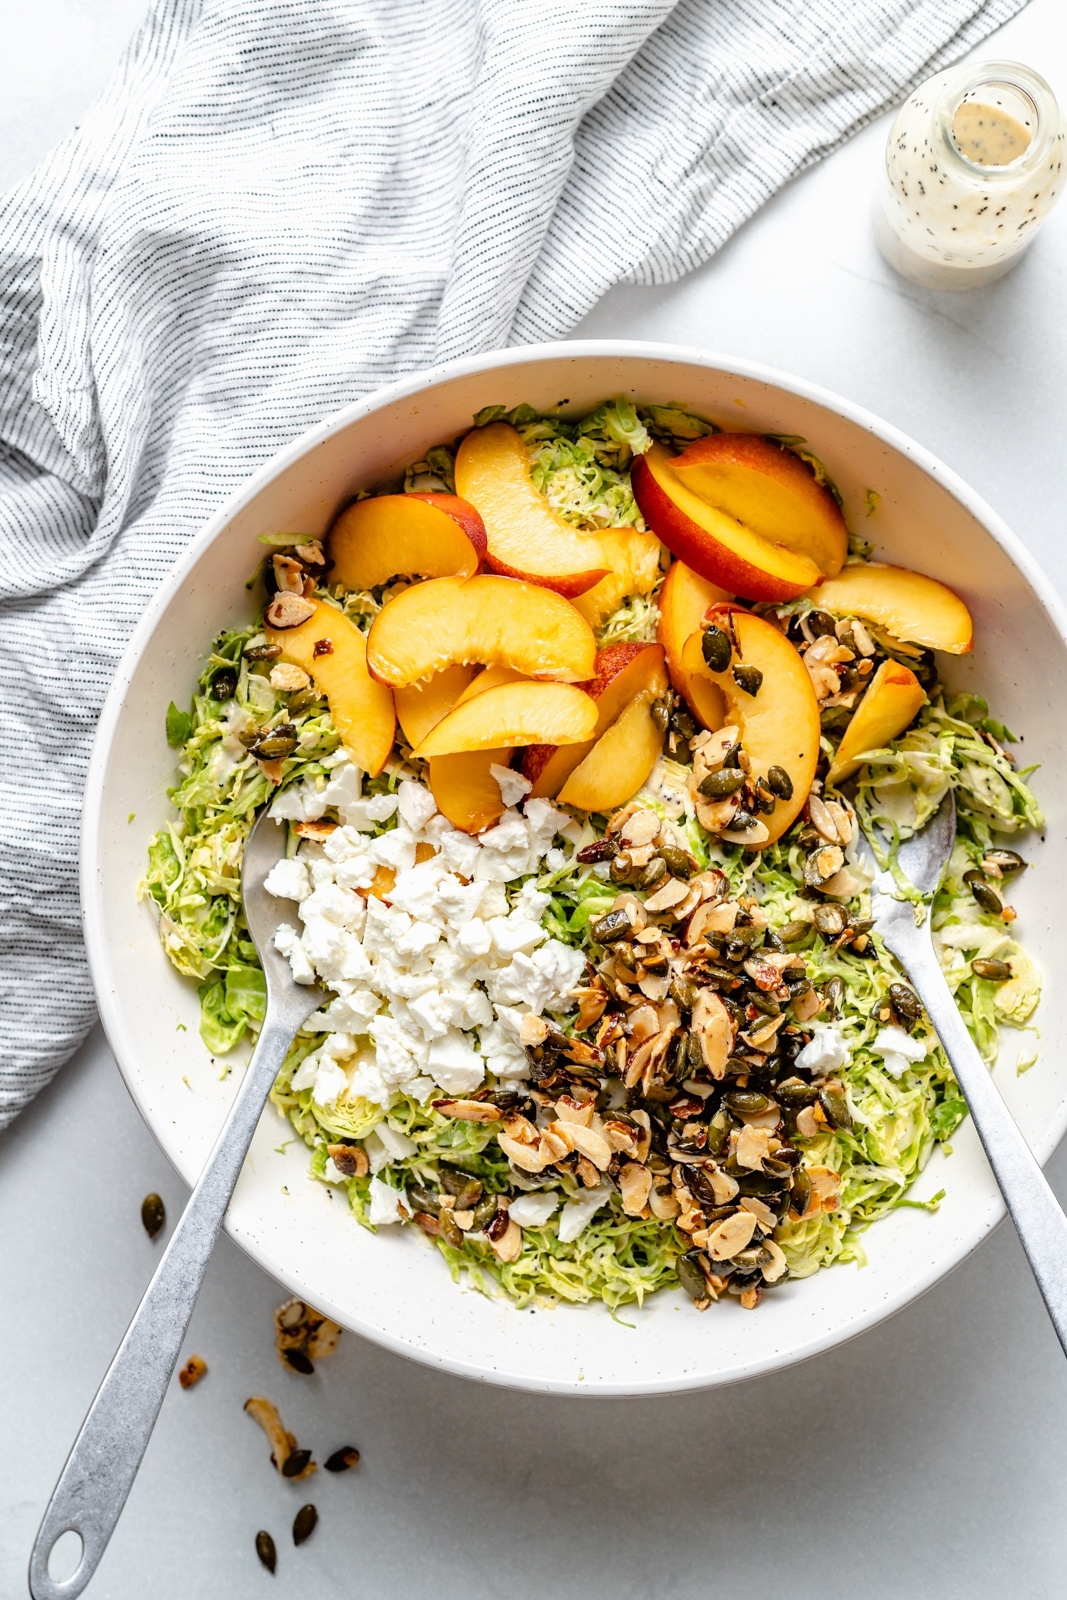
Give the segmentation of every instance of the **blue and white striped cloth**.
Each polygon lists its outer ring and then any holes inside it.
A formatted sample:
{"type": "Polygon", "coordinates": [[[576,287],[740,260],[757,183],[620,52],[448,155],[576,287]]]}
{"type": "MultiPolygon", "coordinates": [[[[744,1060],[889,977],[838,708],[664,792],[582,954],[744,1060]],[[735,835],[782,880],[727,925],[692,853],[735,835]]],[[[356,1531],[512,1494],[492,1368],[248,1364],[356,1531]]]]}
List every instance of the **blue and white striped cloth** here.
{"type": "Polygon", "coordinates": [[[1017,11],[1023,0],[157,0],[105,93],[80,126],[0,207],[0,677],[4,699],[0,813],[0,1125],[11,1119],[74,1049],[92,1021],[92,995],[80,946],[75,862],[82,786],[95,720],[117,658],[148,598],[198,526],[243,479],[295,433],[386,380],[443,358],[565,335],[611,284],[668,282],[704,262],[775,189],[1017,11]]]}

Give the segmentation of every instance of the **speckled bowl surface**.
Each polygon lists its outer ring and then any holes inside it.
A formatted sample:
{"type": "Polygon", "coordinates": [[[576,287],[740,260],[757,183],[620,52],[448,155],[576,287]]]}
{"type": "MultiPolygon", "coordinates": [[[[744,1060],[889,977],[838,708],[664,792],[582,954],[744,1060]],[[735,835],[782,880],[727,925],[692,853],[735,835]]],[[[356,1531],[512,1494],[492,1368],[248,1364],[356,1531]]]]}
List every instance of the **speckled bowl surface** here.
{"type": "MultiPolygon", "coordinates": [[[[433,443],[455,436],[487,404],[585,407],[609,395],[683,404],[725,425],[802,436],[830,468],[844,495],[848,520],[874,540],[876,557],[916,567],[960,590],[976,618],[976,650],[946,667],[952,685],[981,691],[1043,765],[1037,786],[1049,818],[1038,866],[1013,891],[1027,945],[1047,971],[1055,970],[1052,941],[1067,873],[1067,746],[1054,730],[1067,692],[1064,618],[1046,581],[999,518],[940,462],[864,409],[772,369],[675,347],[610,341],[531,347],[463,361],[409,378],[339,412],[277,455],[205,526],[149,608],[117,672],[100,721],[85,805],[82,882],[87,945],[104,1025],[130,1092],[165,1152],[189,1184],[198,1175],[234,1094],[240,1068],[224,1079],[199,1040],[196,986],[178,976],[162,954],[150,909],[135,900],[148,840],[166,814],[175,758],[162,733],[166,705],[188,701],[204,650],[216,632],[249,619],[246,578],[262,554],[257,536],[282,528],[319,536],[355,489],[385,480],[433,443]],[[866,516],[872,488],[878,509],[866,516]]],[[[454,1285],[440,1256],[409,1230],[363,1231],[328,1188],[308,1178],[306,1150],[271,1107],[264,1114],[227,1218],[231,1236],[285,1286],[353,1330],[421,1361],[480,1380],[547,1391],[611,1395],[674,1391],[736,1381],[802,1360],[860,1333],[925,1291],[972,1251],[1003,1215],[1003,1204],[969,1123],[956,1134],[950,1159],[937,1152],[915,1188],[919,1197],[947,1190],[937,1213],[900,1209],[866,1234],[867,1267],[836,1267],[775,1290],[753,1315],[729,1300],[699,1316],[679,1290],[612,1319],[602,1307],[523,1311],[454,1285]]],[[[996,1070],[998,1084],[1038,1156],[1046,1160],[1064,1131],[1067,1100],[1064,1015],[1052,994],[1040,1012],[1042,1060],[1024,1076],[1017,1075],[1010,1041],[996,1070]]]]}

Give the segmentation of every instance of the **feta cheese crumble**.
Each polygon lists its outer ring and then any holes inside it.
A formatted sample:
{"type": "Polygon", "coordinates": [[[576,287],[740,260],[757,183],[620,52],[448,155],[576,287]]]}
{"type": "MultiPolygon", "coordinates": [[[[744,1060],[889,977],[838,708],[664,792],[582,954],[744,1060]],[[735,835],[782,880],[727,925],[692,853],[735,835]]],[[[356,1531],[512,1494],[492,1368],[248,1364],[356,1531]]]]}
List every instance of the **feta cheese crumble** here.
{"type": "Polygon", "coordinates": [[[877,1035],[872,1048],[875,1053],[882,1056],[884,1068],[895,1079],[899,1079],[906,1070],[908,1065],[922,1061],[929,1053],[929,1046],[912,1037],[899,1027],[893,1025],[882,1028],[877,1035]]]}
{"type": "MultiPolygon", "coordinates": [[[[575,821],[543,800],[529,800],[524,813],[508,808],[498,823],[476,839],[459,832],[439,813],[429,789],[414,780],[401,781],[396,794],[363,797],[361,772],[344,758],[334,763],[323,788],[308,779],[276,798],[271,814],[295,820],[316,820],[335,805],[341,824],[321,843],[303,840],[296,857],[278,862],[265,881],[270,894],[296,902],[303,929],[282,923],[274,941],[300,983],[322,982],[335,996],[308,1024],[329,1038],[300,1064],[293,1088],[311,1088],[316,1104],[328,1108],[343,1096],[361,1096],[387,1109],[402,1090],[423,1101],[438,1090],[449,1096],[471,1094],[488,1072],[514,1083],[527,1077],[528,1063],[519,1037],[523,1015],[565,1012],[586,965],[582,953],[549,936],[540,923],[550,898],[532,880],[560,852],[555,841],[581,833],[575,821]],[[392,873],[387,899],[370,892],[392,873]],[[395,826],[374,836],[373,829],[395,818],[395,826]]],[[[502,767],[497,775],[504,799],[520,800],[530,787],[522,776],[502,767]]]]}

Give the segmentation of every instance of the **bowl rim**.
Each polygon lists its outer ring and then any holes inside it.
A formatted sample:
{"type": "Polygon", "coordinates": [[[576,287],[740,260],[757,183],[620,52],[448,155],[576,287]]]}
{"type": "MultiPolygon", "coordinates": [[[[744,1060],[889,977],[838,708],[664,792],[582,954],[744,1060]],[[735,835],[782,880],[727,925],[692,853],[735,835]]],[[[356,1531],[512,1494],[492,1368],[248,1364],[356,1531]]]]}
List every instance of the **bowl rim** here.
{"type": "MultiPolygon", "coordinates": [[[[155,627],[194,564],[236,516],[269,484],[334,434],[395,402],[454,379],[555,360],[579,361],[597,357],[685,364],[767,384],[837,414],[909,458],[977,520],[1018,569],[1067,648],[1067,610],[1044,571],[998,513],[952,469],[914,439],[861,404],[767,364],[711,350],[655,341],[602,339],[549,342],[501,349],[437,364],[375,389],[299,434],[248,477],[195,534],[146,607],[117,664],[100,713],[86,777],[80,843],[80,890],[83,938],[101,1023],[128,1092],[152,1135],[181,1179],[192,1186],[197,1177],[184,1171],[155,1128],[135,1078],[127,1071],[123,1018],[110,981],[98,870],[98,853],[104,819],[102,800],[108,759],[123,700],[155,627]]],[[[1000,1194],[942,1259],[840,1328],[802,1338],[787,1354],[773,1353],[721,1374],[693,1373],[596,1384],[502,1372],[481,1362],[450,1357],[411,1344],[328,1300],[318,1287],[306,1284],[298,1268],[279,1268],[268,1250],[227,1215],[222,1223],[229,1236],[267,1273],[355,1331],[399,1355],[459,1376],[512,1388],[596,1398],[638,1397],[717,1387],[794,1366],[859,1336],[910,1305],[956,1269],[1003,1219],[1007,1208],[1000,1194]]],[[[1033,1148],[1044,1166],[1067,1130],[1067,1099],[1033,1148]]]]}

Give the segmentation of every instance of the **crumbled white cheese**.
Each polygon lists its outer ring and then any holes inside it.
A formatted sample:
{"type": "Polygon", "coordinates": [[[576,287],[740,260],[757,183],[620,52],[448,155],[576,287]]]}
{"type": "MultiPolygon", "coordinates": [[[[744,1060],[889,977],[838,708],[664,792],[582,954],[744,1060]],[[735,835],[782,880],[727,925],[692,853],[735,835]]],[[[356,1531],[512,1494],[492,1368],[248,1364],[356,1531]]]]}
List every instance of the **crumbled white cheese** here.
{"type": "Polygon", "coordinates": [[[376,1177],[370,1179],[367,1219],[373,1227],[400,1222],[398,1207],[404,1197],[401,1191],[395,1189],[376,1177]]]}
{"type": "Polygon", "coordinates": [[[521,1227],[532,1227],[544,1225],[554,1213],[560,1202],[561,1194],[553,1192],[520,1195],[510,1202],[509,1217],[521,1227]]]}
{"type": "Polygon", "coordinates": [[[334,762],[324,790],[307,781],[290,814],[303,817],[330,792],[343,794],[342,823],[321,844],[304,840],[295,859],[277,865],[267,882],[271,892],[298,903],[303,932],[284,924],[275,940],[301,982],[321,981],[335,995],[309,1022],[328,1035],[327,1043],[301,1066],[294,1080],[324,1106],[346,1093],[388,1107],[402,1090],[423,1101],[436,1092],[465,1095],[478,1087],[486,1072],[519,1082],[529,1071],[519,1035],[522,1015],[567,1011],[586,964],[581,952],[549,937],[540,920],[550,900],[529,875],[543,871],[548,858],[565,860],[555,841],[561,835],[574,843],[582,827],[544,800],[527,800],[524,813],[509,808],[496,826],[477,838],[460,833],[438,812],[429,790],[416,780],[403,780],[396,794],[362,797],[360,772],[343,758],[334,762]],[[384,866],[394,873],[387,899],[365,896],[384,866]],[[369,831],[396,813],[396,826],[374,838],[369,831]],[[516,877],[528,878],[517,891],[505,887],[516,877]]]}
{"type": "Polygon", "coordinates": [[[882,1056],[885,1070],[895,1079],[899,1079],[909,1065],[923,1060],[929,1052],[929,1046],[910,1036],[902,1029],[894,1025],[881,1028],[872,1047],[874,1052],[882,1056]]]}
{"type": "Polygon", "coordinates": [[[350,1181],[348,1176],[341,1172],[333,1158],[328,1156],[322,1175],[323,1180],[330,1183],[346,1185],[350,1181]]]}
{"type": "Polygon", "coordinates": [[[414,1141],[402,1132],[393,1128],[383,1120],[364,1139],[364,1148],[369,1159],[371,1173],[375,1175],[388,1163],[405,1159],[414,1153],[417,1147],[414,1141]]]}
{"type": "Polygon", "coordinates": [[[569,1243],[578,1238],[598,1210],[608,1202],[613,1191],[611,1185],[606,1183],[584,1191],[577,1197],[566,1202],[561,1213],[558,1228],[558,1237],[561,1243],[569,1243]]]}
{"type": "Polygon", "coordinates": [[[429,1047],[426,1064],[429,1074],[447,1095],[460,1095],[471,1092],[479,1086],[484,1076],[484,1062],[466,1034],[456,1029],[450,1029],[443,1037],[434,1040],[429,1047]]]}
{"type": "Polygon", "coordinates": [[[489,770],[491,775],[498,785],[504,806],[508,808],[515,807],[531,790],[533,784],[519,772],[511,768],[492,763],[489,770]]]}
{"type": "Polygon", "coordinates": [[[837,1071],[849,1061],[849,1051],[843,1035],[840,1030],[829,1024],[813,1023],[813,1039],[797,1055],[794,1065],[803,1071],[822,1073],[837,1071]]]}

